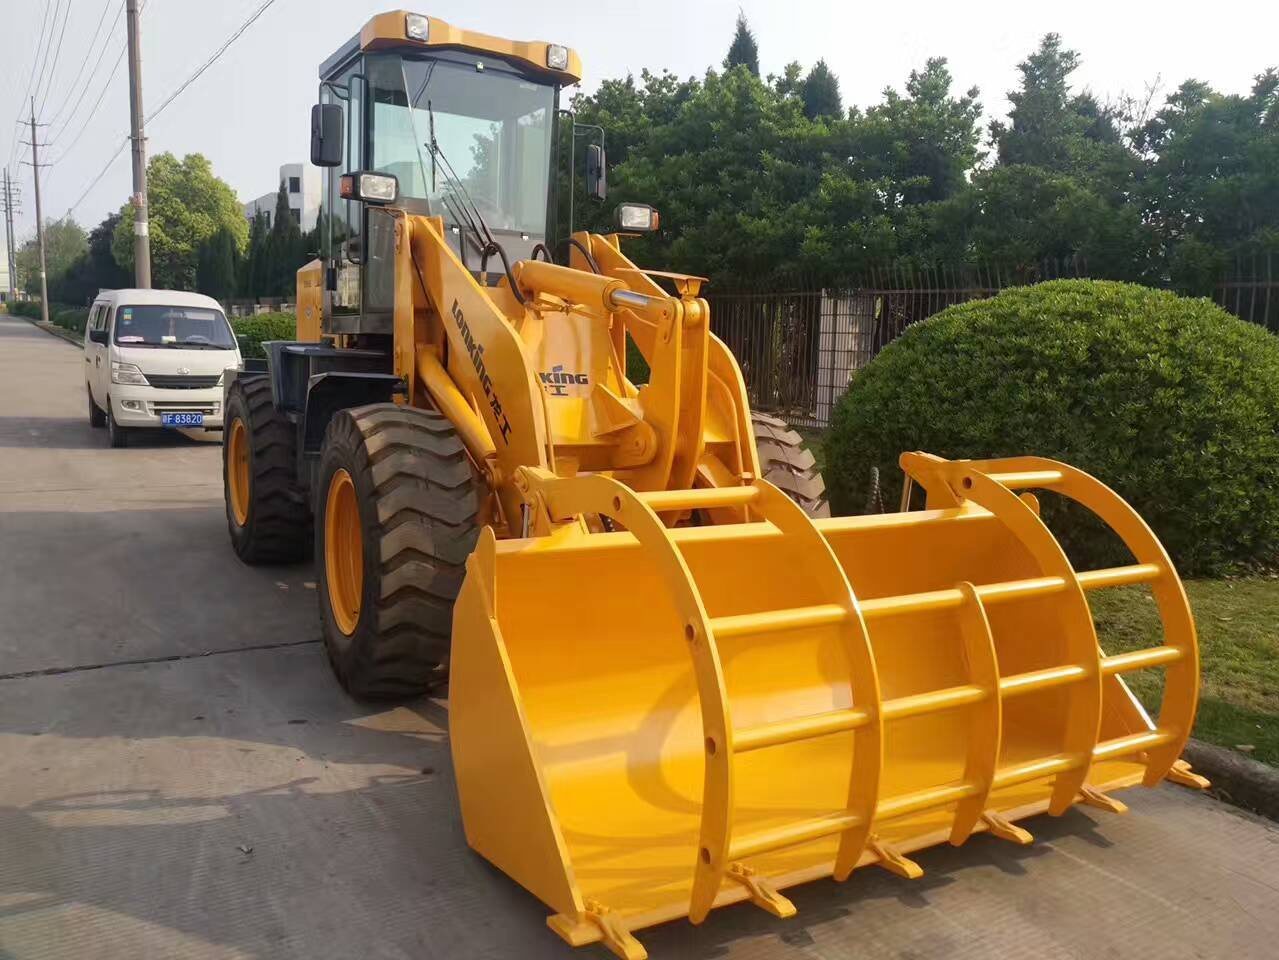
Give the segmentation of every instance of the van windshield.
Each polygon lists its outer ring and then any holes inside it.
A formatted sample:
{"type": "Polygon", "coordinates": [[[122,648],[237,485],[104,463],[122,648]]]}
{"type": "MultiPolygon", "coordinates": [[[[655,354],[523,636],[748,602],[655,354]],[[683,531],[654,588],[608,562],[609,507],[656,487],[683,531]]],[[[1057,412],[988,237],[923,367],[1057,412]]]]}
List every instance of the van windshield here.
{"type": "Polygon", "coordinates": [[[206,308],[160,305],[131,305],[117,308],[114,326],[114,340],[116,344],[143,347],[171,347],[187,349],[212,349],[228,350],[236,348],[236,342],[222,311],[206,308]]]}

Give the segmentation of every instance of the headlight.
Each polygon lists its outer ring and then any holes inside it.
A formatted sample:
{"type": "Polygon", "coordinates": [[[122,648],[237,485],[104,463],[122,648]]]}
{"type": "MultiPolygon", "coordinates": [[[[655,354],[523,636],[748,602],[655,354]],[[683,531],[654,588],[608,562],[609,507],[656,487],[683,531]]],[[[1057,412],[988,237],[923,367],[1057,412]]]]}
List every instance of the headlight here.
{"type": "Polygon", "coordinates": [[[566,46],[555,44],[550,44],[547,48],[547,54],[546,59],[548,68],[556,70],[566,70],[568,66],[568,50],[566,46]]]}
{"type": "Polygon", "coordinates": [[[622,231],[639,232],[649,232],[658,229],[659,219],[657,211],[647,204],[625,203],[617,207],[615,213],[615,223],[622,231]]]}
{"type": "Polygon", "coordinates": [[[378,204],[394,203],[398,195],[398,179],[393,175],[358,171],[342,175],[339,181],[339,196],[344,199],[358,200],[378,204]]]}
{"type": "Polygon", "coordinates": [[[427,42],[429,38],[429,18],[423,15],[410,13],[406,15],[406,38],[422,42],[427,42]]]}
{"type": "Polygon", "coordinates": [[[215,386],[221,387],[224,383],[225,377],[225,369],[219,375],[215,384],[215,386]]]}
{"type": "Polygon", "coordinates": [[[112,361],[111,382],[119,384],[148,385],[148,381],[137,366],[133,364],[112,361]]]}

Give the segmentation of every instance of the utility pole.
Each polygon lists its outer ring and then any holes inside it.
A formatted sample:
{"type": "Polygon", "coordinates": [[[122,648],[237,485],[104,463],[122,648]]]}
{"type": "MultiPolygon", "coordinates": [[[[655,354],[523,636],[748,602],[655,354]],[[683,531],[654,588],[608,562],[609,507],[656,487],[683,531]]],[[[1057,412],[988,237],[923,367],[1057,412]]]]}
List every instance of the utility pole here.
{"type": "Polygon", "coordinates": [[[31,99],[31,114],[30,118],[32,159],[36,221],[36,229],[38,242],[41,297],[41,311],[43,323],[49,323],[47,284],[45,239],[43,225],[40,186],[40,164],[38,158],[38,140],[33,95],[31,99]]]}
{"type": "Polygon", "coordinates": [[[17,211],[17,200],[14,195],[14,185],[6,166],[3,173],[3,203],[6,222],[5,227],[6,261],[8,278],[9,300],[10,304],[16,300],[16,259],[13,220],[14,215],[17,211]]]}
{"type": "Polygon", "coordinates": [[[151,288],[151,270],[147,189],[146,151],[144,130],[138,0],[127,0],[126,5],[133,177],[135,284],[138,289],[151,288]]]}

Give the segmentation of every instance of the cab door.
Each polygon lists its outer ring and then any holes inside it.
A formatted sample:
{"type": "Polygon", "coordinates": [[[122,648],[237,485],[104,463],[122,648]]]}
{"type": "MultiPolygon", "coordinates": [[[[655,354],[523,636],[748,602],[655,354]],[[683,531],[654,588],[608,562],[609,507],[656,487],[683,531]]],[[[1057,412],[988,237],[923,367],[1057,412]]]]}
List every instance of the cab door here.
{"type": "MultiPolygon", "coordinates": [[[[93,353],[89,376],[95,401],[101,408],[106,409],[110,382],[110,362],[109,345],[95,342],[90,339],[85,342],[93,353]]],[[[86,330],[96,331],[100,335],[107,332],[107,318],[110,307],[104,303],[96,303],[91,311],[86,330]]],[[[86,361],[90,359],[86,353],[86,361]]]]}
{"type": "Polygon", "coordinates": [[[85,329],[83,345],[83,352],[85,367],[84,373],[86,382],[95,402],[102,405],[103,401],[98,388],[96,374],[98,364],[97,357],[98,345],[92,339],[97,317],[101,308],[100,304],[94,303],[90,309],[85,329]]]}

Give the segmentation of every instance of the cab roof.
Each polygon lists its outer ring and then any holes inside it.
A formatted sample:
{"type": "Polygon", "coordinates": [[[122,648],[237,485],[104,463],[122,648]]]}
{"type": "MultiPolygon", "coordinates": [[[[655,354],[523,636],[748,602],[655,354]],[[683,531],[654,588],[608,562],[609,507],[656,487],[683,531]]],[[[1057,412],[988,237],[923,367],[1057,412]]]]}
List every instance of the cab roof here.
{"type": "Polygon", "coordinates": [[[181,291],[157,289],[130,289],[100,290],[94,300],[95,303],[107,303],[113,306],[133,306],[156,305],[183,307],[200,307],[221,311],[222,307],[217,300],[201,294],[181,291]]]}
{"type": "Polygon", "coordinates": [[[404,50],[457,49],[492,55],[510,61],[532,74],[538,74],[564,85],[578,83],[581,78],[581,63],[578,54],[571,49],[567,49],[567,67],[563,70],[553,69],[547,66],[548,49],[552,44],[545,41],[514,41],[460,28],[434,17],[426,17],[429,22],[428,39],[424,41],[409,38],[407,31],[407,18],[412,11],[397,10],[375,15],[363,26],[359,33],[320,65],[320,80],[330,79],[342,65],[356,53],[392,49],[404,50]]]}

